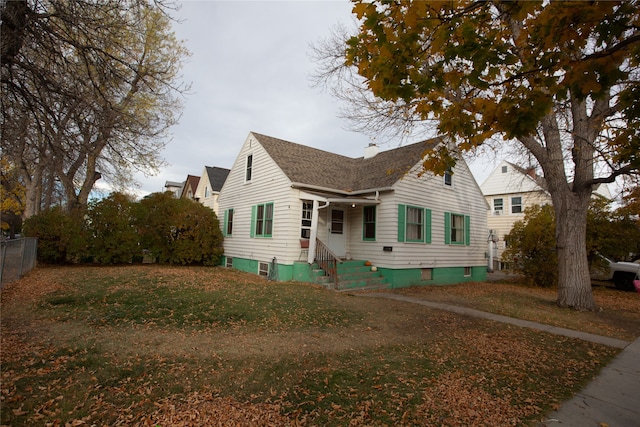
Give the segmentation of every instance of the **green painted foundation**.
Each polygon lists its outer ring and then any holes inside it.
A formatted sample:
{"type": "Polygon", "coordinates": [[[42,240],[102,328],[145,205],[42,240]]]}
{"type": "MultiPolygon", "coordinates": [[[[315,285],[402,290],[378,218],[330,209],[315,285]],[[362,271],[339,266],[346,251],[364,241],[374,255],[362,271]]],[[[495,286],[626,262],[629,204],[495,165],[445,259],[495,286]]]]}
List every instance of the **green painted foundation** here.
{"type": "MultiPolygon", "coordinates": [[[[478,281],[485,281],[487,276],[486,265],[471,267],[471,275],[465,276],[465,267],[448,267],[431,269],[431,280],[422,279],[423,272],[421,268],[403,269],[397,269],[379,268],[379,272],[384,276],[390,288],[400,288],[412,286],[437,285],[442,285],[478,281]]],[[[311,283],[317,283],[312,266],[304,262],[294,262],[293,265],[278,264],[278,281],[295,281],[311,283]]],[[[232,263],[234,269],[255,274],[259,273],[259,261],[234,257],[232,263]]],[[[223,257],[221,265],[226,265],[226,257],[223,257]]]]}
{"type": "Polygon", "coordinates": [[[471,275],[465,276],[464,271],[465,267],[451,267],[435,268],[431,269],[431,279],[426,280],[422,278],[422,269],[392,269],[380,268],[379,270],[384,276],[390,284],[390,288],[399,288],[413,286],[454,284],[458,283],[478,281],[486,281],[486,266],[471,266],[471,275]]]}

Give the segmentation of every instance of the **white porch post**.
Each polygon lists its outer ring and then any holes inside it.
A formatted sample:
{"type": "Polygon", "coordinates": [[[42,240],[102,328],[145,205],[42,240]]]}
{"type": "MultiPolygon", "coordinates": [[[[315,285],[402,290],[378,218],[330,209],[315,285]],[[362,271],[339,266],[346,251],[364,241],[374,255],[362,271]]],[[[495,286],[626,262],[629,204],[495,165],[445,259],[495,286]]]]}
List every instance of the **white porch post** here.
{"type": "Polygon", "coordinates": [[[307,263],[312,264],[315,258],[316,247],[316,243],[318,227],[319,203],[318,199],[314,199],[313,202],[312,216],[310,234],[310,238],[308,252],[307,263]]]}

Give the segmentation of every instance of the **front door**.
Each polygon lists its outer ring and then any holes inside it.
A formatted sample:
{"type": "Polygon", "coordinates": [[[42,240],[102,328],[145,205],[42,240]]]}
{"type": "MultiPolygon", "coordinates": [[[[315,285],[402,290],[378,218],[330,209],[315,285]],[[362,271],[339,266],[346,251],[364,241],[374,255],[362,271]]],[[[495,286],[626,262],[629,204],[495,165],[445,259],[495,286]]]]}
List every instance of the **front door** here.
{"type": "Polygon", "coordinates": [[[346,225],[345,210],[340,208],[330,208],[329,234],[328,245],[330,250],[338,257],[344,258],[346,253],[346,225]]]}

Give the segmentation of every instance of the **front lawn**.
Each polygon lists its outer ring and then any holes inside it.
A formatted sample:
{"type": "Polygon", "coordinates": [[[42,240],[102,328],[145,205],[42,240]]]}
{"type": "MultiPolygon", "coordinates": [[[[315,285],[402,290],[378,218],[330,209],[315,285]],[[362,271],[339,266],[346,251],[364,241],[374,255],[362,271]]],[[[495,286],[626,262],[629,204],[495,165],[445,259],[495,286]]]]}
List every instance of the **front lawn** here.
{"type": "MultiPolygon", "coordinates": [[[[40,268],[2,289],[2,347],[1,424],[14,426],[75,425],[123,425],[156,426],[185,425],[359,425],[528,426],[585,385],[619,351],[608,347],[478,319],[469,318],[397,301],[331,292],[305,284],[268,282],[257,276],[220,268],[180,268],[148,266],[40,268]]],[[[527,303],[514,297],[514,305],[527,303]]]]}

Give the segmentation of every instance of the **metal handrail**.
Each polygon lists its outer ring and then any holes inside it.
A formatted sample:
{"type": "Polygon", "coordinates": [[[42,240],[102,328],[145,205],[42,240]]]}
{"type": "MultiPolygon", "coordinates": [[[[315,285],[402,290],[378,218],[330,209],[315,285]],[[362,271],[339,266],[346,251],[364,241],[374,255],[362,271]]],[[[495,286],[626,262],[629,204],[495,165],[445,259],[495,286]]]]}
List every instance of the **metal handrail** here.
{"type": "Polygon", "coordinates": [[[328,246],[318,239],[316,239],[316,245],[315,260],[319,267],[325,271],[327,275],[331,278],[332,282],[337,285],[338,281],[337,264],[342,262],[340,258],[333,253],[328,247],[328,246]]]}

